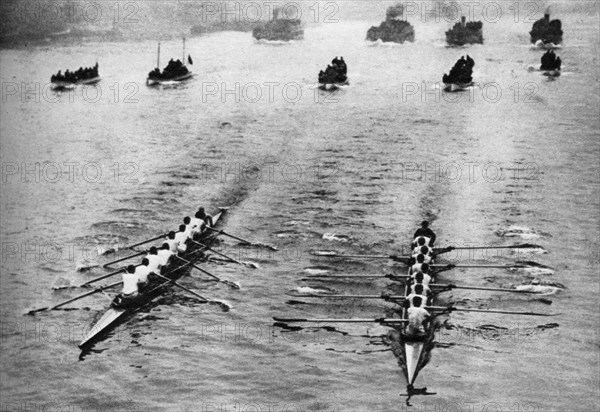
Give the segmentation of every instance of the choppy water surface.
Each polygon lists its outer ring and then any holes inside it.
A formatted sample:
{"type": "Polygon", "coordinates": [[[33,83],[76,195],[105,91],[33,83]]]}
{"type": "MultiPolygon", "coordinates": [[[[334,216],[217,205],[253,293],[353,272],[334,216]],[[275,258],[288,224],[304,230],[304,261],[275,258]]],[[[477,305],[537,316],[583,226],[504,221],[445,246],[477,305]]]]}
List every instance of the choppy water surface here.
{"type": "MultiPolygon", "coordinates": [[[[456,269],[441,276],[445,282],[496,287],[528,283],[534,278],[566,286],[549,307],[535,298],[464,290],[444,294],[444,300],[469,306],[562,313],[558,318],[543,318],[453,313],[417,383],[438,395],[411,399],[415,408],[475,405],[477,411],[494,402],[500,410],[592,410],[598,408],[598,129],[598,67],[597,16],[574,15],[564,18],[566,45],[559,53],[566,73],[554,82],[525,69],[542,55],[527,46],[526,24],[486,26],[486,44],[460,50],[444,48],[441,25],[417,26],[417,42],[396,47],[370,46],[363,41],[369,22],[348,22],[306,28],[306,40],[279,47],[254,43],[248,33],[223,33],[187,40],[197,76],[183,86],[162,89],[148,88],[142,82],[153,64],[155,43],[89,43],[73,46],[2,51],[2,81],[20,88],[2,104],[2,404],[7,410],[52,404],[84,409],[187,410],[388,410],[403,408],[405,379],[388,339],[389,328],[367,323],[285,329],[273,326],[272,316],[327,317],[382,317],[391,304],[376,300],[331,301],[290,298],[283,293],[298,287],[324,287],[335,292],[377,294],[390,288],[389,280],[308,282],[299,279],[319,273],[379,273],[397,270],[387,261],[335,261],[309,255],[311,249],[333,250],[357,254],[394,254],[403,248],[420,220],[431,219],[441,244],[506,244],[527,242],[542,245],[549,253],[516,257],[554,267],[554,274],[496,269],[456,269]],[[68,299],[80,291],[52,292],[52,285],[81,282],[106,272],[98,268],[82,273],[76,267],[108,261],[113,255],[97,259],[97,249],[154,236],[174,227],[198,206],[232,206],[224,229],[247,239],[277,245],[279,252],[241,246],[226,237],[223,246],[229,254],[260,264],[259,270],[228,264],[207,266],[215,275],[241,283],[239,292],[208,281],[195,271],[181,282],[207,296],[231,303],[230,313],[197,303],[179,289],[125,323],[80,361],[77,345],[87,327],[100,316],[109,301],[100,294],[70,305],[78,310],[46,312],[34,317],[23,316],[24,311],[68,299]],[[56,69],[95,63],[98,59],[103,79],[97,88],[59,96],[43,87],[56,69]],[[434,85],[464,52],[476,59],[475,80],[483,84],[471,92],[446,97],[434,85]],[[351,86],[330,95],[313,89],[318,71],[335,55],[343,55],[349,66],[351,86]],[[40,83],[36,102],[36,90],[21,98],[21,83],[40,83]]],[[[516,256],[506,252],[451,255],[450,260],[510,263],[516,256]]],[[[163,56],[180,54],[180,44],[176,41],[163,43],[163,56]]]]}

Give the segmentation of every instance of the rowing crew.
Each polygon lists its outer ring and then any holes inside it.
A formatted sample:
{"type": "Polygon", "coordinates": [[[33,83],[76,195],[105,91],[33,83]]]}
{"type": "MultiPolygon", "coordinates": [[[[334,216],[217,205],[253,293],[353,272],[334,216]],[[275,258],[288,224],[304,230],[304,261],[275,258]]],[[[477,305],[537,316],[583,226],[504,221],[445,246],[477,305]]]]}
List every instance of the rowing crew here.
{"type": "Polygon", "coordinates": [[[125,306],[130,299],[135,299],[138,295],[140,290],[143,290],[147,286],[149,274],[163,274],[163,268],[168,267],[173,256],[178,256],[187,250],[187,244],[197,236],[213,226],[212,216],[206,214],[204,208],[200,207],[194,218],[185,217],[177,233],[173,231],[169,232],[164,242],[160,248],[153,246],[149,249],[146,255],[138,265],[129,265],[126,269],[122,276],[123,284],[123,288],[120,294],[113,300],[113,306],[118,307],[125,306]]]}
{"type": "MultiPolygon", "coordinates": [[[[425,336],[425,323],[431,320],[431,315],[426,308],[431,302],[432,296],[432,292],[429,286],[434,280],[435,274],[430,266],[433,262],[436,255],[454,250],[453,247],[441,248],[433,248],[436,237],[435,233],[430,229],[428,221],[423,221],[420,228],[415,232],[413,242],[411,243],[412,251],[412,255],[409,264],[408,274],[410,285],[410,292],[406,297],[403,304],[408,320],[404,333],[408,338],[419,338],[425,336]]],[[[435,271],[437,273],[454,267],[454,265],[449,265],[435,271]]]]}

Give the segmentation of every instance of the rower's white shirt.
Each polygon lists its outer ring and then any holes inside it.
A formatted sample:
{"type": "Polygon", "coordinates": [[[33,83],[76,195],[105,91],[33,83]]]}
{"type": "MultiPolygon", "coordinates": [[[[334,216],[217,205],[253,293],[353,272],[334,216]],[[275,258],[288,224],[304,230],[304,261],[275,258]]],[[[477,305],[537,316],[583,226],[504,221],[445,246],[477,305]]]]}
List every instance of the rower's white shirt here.
{"type": "Polygon", "coordinates": [[[420,263],[415,263],[414,265],[409,268],[409,274],[412,275],[416,274],[417,273],[422,273],[422,264],[420,263]]]}
{"type": "Polygon", "coordinates": [[[167,265],[169,261],[169,258],[175,254],[170,250],[161,249],[159,250],[158,250],[157,254],[160,260],[159,261],[161,267],[167,265]]]}
{"type": "MultiPolygon", "coordinates": [[[[431,276],[427,275],[428,274],[423,274],[423,281],[420,283],[424,285],[424,286],[428,286],[432,280],[431,276]]],[[[416,282],[416,274],[412,274],[411,278],[413,282],[416,282]]]]}
{"type": "Polygon", "coordinates": [[[200,233],[203,231],[205,224],[205,223],[202,219],[196,218],[192,218],[190,224],[192,228],[192,232],[195,233],[200,233]]]}
{"type": "Polygon", "coordinates": [[[423,323],[430,314],[427,310],[421,307],[411,307],[407,310],[408,320],[408,328],[407,332],[410,334],[420,334],[425,333],[423,323]]]}
{"type": "Polygon", "coordinates": [[[167,243],[169,244],[169,250],[174,253],[177,253],[178,249],[179,242],[175,239],[167,239],[166,242],[167,243]]]}
{"type": "Polygon", "coordinates": [[[420,236],[414,239],[412,244],[414,249],[416,247],[420,247],[423,245],[419,246],[419,240],[420,238],[424,238],[425,240],[424,246],[429,246],[430,242],[430,238],[422,236],[420,236]]]}
{"type": "Polygon", "coordinates": [[[137,287],[138,280],[138,276],[134,273],[124,272],[122,278],[123,282],[123,286],[122,293],[126,295],[130,295],[138,292],[138,285],[137,287]]]}
{"type": "Polygon", "coordinates": [[[406,298],[409,303],[410,303],[410,307],[414,307],[413,299],[416,297],[420,297],[422,300],[421,305],[418,307],[425,307],[427,304],[427,296],[415,294],[416,293],[410,293],[406,298]]]}
{"type": "Polygon", "coordinates": [[[175,239],[178,243],[177,248],[177,250],[181,252],[185,252],[187,250],[186,241],[188,239],[188,235],[184,232],[179,232],[175,234],[175,239]]]}
{"type": "Polygon", "coordinates": [[[147,282],[148,276],[150,272],[149,267],[144,265],[137,266],[134,274],[138,277],[138,282],[143,283],[147,282]]]}
{"type": "Polygon", "coordinates": [[[148,254],[145,257],[149,260],[149,264],[147,267],[149,271],[150,272],[154,272],[159,273],[158,270],[160,266],[160,259],[158,255],[148,254]]]}
{"type": "MultiPolygon", "coordinates": [[[[425,263],[429,264],[432,260],[431,256],[423,255],[424,256],[424,260],[423,263],[425,263]]],[[[421,253],[415,253],[417,254],[413,254],[412,257],[416,259],[421,253]]]]}
{"type": "MultiPolygon", "coordinates": [[[[423,294],[426,295],[430,294],[431,293],[431,289],[427,286],[423,284],[420,285],[423,287],[423,294]]],[[[415,288],[416,284],[412,284],[414,285],[411,285],[410,293],[413,294],[415,293],[415,288]]]]}

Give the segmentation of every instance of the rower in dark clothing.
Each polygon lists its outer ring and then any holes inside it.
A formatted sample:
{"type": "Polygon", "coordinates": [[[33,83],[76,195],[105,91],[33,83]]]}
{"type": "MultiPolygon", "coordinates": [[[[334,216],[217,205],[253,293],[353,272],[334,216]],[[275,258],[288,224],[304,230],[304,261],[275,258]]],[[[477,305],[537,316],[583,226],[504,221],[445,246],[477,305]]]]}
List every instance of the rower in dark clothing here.
{"type": "Polygon", "coordinates": [[[421,228],[417,229],[415,233],[413,238],[416,238],[422,236],[428,238],[429,238],[429,247],[433,247],[436,239],[436,235],[435,234],[429,227],[429,222],[424,220],[421,224],[421,228]]]}

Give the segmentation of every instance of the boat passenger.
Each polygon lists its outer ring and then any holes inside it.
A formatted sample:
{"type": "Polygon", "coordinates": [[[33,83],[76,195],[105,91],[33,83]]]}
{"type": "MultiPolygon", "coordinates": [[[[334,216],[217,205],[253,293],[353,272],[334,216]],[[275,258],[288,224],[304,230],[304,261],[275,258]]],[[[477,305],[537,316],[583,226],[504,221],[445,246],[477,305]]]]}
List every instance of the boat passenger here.
{"type": "Polygon", "coordinates": [[[187,226],[183,224],[179,226],[179,230],[180,231],[175,234],[175,240],[178,242],[177,247],[178,252],[184,253],[187,249],[187,247],[186,243],[189,237],[187,231],[187,226]]]}
{"type": "Polygon", "coordinates": [[[414,235],[414,239],[415,238],[422,236],[429,238],[428,246],[433,247],[434,244],[436,239],[436,235],[429,227],[429,222],[424,220],[421,224],[421,228],[417,229],[417,230],[414,235]]]}
{"type": "Polygon", "coordinates": [[[149,269],[149,259],[143,258],[140,265],[136,267],[135,272],[134,272],[138,279],[137,281],[138,285],[138,290],[142,290],[148,283],[148,276],[151,272],[149,269]]]}
{"type": "Polygon", "coordinates": [[[420,237],[415,238],[411,244],[411,248],[413,249],[418,248],[424,246],[429,246],[430,238],[422,236],[418,236],[420,237]]]}
{"type": "Polygon", "coordinates": [[[149,271],[152,272],[158,273],[158,270],[160,266],[160,259],[157,253],[158,251],[156,247],[152,246],[145,257],[147,258],[149,262],[148,267],[149,271]]]}
{"type": "Polygon", "coordinates": [[[413,258],[415,258],[415,263],[410,266],[409,269],[409,275],[411,275],[418,272],[423,272],[422,267],[423,264],[427,264],[425,261],[425,256],[421,254],[420,254],[413,258]]]}
{"type": "Polygon", "coordinates": [[[416,296],[413,301],[414,306],[410,306],[407,310],[408,319],[408,323],[405,332],[408,336],[421,336],[425,334],[424,323],[429,319],[431,315],[426,309],[421,306],[421,297],[416,296]]]}
{"type": "Polygon", "coordinates": [[[157,254],[160,258],[160,262],[159,262],[161,267],[168,266],[169,262],[171,258],[175,253],[170,250],[170,246],[169,243],[165,242],[157,252],[157,254]]]}
{"type": "Polygon", "coordinates": [[[174,231],[170,231],[168,234],[167,238],[166,243],[168,243],[171,252],[176,253],[178,252],[178,246],[179,242],[175,239],[176,234],[174,231]]]}

